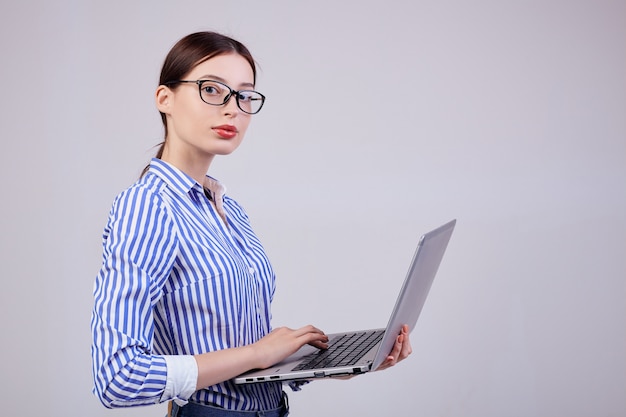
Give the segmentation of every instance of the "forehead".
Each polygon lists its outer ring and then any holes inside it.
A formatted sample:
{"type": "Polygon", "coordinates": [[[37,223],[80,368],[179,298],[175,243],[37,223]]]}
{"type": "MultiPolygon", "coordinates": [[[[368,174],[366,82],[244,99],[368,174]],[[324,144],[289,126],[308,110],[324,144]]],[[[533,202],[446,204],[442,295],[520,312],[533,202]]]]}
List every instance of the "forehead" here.
{"type": "Polygon", "coordinates": [[[219,81],[223,81],[232,86],[248,85],[246,86],[254,85],[254,74],[252,68],[246,58],[238,54],[225,54],[216,56],[202,62],[194,67],[189,73],[187,78],[192,79],[199,79],[214,78],[219,81]]]}

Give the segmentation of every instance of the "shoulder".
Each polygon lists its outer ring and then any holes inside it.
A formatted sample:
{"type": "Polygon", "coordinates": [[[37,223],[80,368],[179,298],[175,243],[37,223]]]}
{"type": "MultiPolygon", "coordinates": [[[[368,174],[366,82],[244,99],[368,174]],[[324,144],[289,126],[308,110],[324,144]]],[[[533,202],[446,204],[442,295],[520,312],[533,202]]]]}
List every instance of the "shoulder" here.
{"type": "Polygon", "coordinates": [[[247,222],[249,218],[243,206],[234,199],[225,194],[223,201],[224,201],[224,206],[227,207],[228,214],[231,216],[233,215],[247,222]]]}
{"type": "Polygon", "coordinates": [[[117,248],[112,250],[122,250],[134,251],[138,248],[151,248],[147,252],[159,253],[160,247],[171,247],[177,243],[177,228],[163,193],[163,184],[150,178],[142,178],[116,196],[112,205],[103,235],[105,245],[117,248]]]}
{"type": "Polygon", "coordinates": [[[133,184],[118,194],[114,199],[114,203],[121,201],[134,200],[144,200],[156,202],[162,201],[162,192],[166,185],[158,176],[148,173],[133,184]]]}
{"type": "Polygon", "coordinates": [[[163,191],[166,185],[158,176],[148,173],[141,178],[136,182],[118,194],[113,201],[110,214],[113,218],[117,215],[127,216],[132,214],[141,216],[150,212],[161,211],[165,208],[163,196],[163,191]]]}

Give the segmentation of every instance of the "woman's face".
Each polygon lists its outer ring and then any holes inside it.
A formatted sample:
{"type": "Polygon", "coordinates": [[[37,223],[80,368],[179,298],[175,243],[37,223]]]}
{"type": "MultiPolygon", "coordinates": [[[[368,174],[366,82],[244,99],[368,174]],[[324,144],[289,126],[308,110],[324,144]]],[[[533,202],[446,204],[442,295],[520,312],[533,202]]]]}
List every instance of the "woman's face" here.
{"type": "MultiPolygon", "coordinates": [[[[241,143],[249,124],[251,115],[243,112],[237,105],[234,94],[225,105],[218,106],[206,104],[200,97],[198,85],[194,83],[180,83],[174,90],[161,85],[157,91],[157,108],[167,116],[168,132],[163,159],[186,164],[206,157],[210,163],[214,155],[227,155],[234,151],[241,143]]],[[[252,90],[254,86],[254,75],[248,60],[235,53],[216,56],[197,65],[182,79],[187,80],[214,80],[224,83],[234,90],[252,90]]]]}

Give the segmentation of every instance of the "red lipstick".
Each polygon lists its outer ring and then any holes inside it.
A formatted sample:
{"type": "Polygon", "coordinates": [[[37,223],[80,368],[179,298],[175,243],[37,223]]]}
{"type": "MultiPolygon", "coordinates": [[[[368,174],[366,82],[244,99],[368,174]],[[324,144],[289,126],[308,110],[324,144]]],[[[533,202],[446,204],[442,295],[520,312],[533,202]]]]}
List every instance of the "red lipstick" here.
{"type": "Polygon", "coordinates": [[[217,133],[217,135],[224,139],[231,139],[237,135],[238,131],[236,127],[232,125],[219,125],[221,126],[216,126],[212,128],[213,131],[217,133]]]}

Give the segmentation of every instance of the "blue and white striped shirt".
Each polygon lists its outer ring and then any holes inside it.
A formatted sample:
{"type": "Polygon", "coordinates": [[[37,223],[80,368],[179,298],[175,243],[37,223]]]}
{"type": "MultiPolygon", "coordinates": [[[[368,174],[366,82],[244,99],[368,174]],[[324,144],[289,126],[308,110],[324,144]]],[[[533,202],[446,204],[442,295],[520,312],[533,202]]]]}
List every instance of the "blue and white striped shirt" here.
{"type": "Polygon", "coordinates": [[[158,159],[153,159],[147,173],[132,186],[115,198],[103,236],[103,263],[94,286],[94,307],[91,324],[93,336],[92,352],[95,392],[106,407],[152,404],[175,398],[213,404],[229,409],[256,410],[278,408],[283,388],[280,383],[255,384],[240,386],[227,381],[195,392],[188,398],[181,397],[172,386],[180,386],[184,382],[168,380],[178,374],[167,367],[180,362],[166,360],[174,355],[191,355],[251,344],[270,332],[271,304],[275,289],[275,278],[273,270],[261,244],[251,228],[246,214],[240,205],[224,194],[224,188],[215,180],[207,176],[205,184],[200,184],[176,168],[158,159]],[[212,204],[203,189],[209,189],[212,204]]]}

